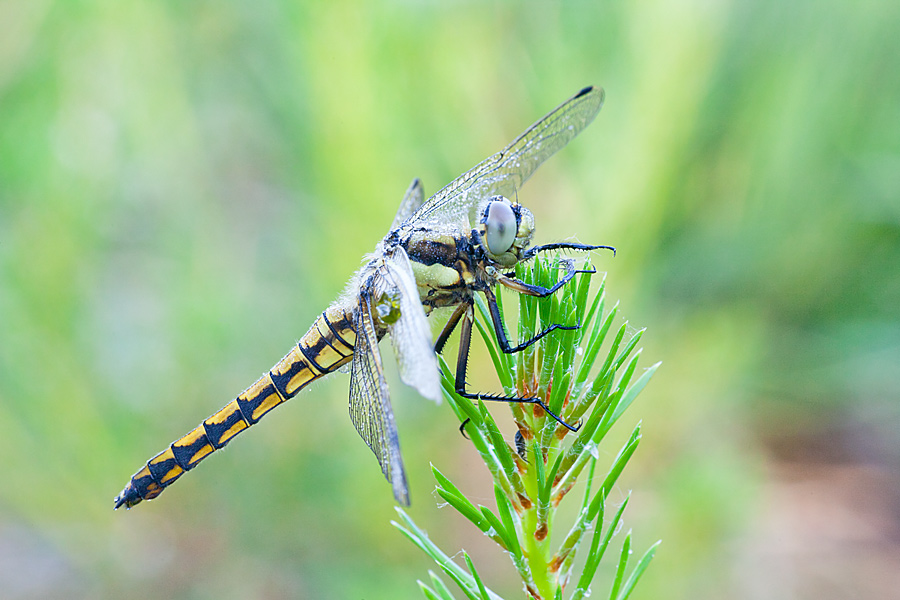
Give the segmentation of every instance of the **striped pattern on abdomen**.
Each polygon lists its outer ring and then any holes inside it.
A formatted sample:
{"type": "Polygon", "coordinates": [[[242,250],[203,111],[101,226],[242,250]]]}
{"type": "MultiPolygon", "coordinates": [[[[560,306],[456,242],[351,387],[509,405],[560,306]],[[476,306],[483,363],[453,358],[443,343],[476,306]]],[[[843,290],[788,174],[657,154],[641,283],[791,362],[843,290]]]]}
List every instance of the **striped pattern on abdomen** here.
{"type": "Polygon", "coordinates": [[[115,500],[115,507],[131,507],[144,500],[153,499],[182,475],[215,451],[222,448],[238,434],[251,426],[272,409],[294,396],[305,386],[337,369],[352,359],[356,338],[353,309],[335,303],[320,315],[309,330],[292,350],[268,372],[230,403],[205,420],[189,433],[172,443],[167,449],[150,459],[132,478],[115,500]]]}

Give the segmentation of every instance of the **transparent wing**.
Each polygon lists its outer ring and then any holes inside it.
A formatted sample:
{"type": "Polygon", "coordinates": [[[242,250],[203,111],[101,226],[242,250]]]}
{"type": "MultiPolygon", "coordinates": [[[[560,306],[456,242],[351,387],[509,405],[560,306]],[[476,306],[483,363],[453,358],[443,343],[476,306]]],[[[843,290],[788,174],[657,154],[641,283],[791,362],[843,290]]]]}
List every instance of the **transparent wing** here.
{"type": "Polygon", "coordinates": [[[403,222],[422,206],[424,202],[424,191],[421,181],[416,177],[411,183],[401,202],[390,230],[398,228],[403,222]]]}
{"type": "Polygon", "coordinates": [[[497,194],[513,199],[517,191],[541,164],[570,141],[594,119],[603,104],[604,92],[600,87],[586,87],[530,127],[503,150],[483,161],[453,181],[428,200],[411,218],[411,222],[432,222],[436,221],[460,223],[467,221],[481,200],[497,194]]]}
{"type": "Polygon", "coordinates": [[[431,330],[421,303],[412,268],[407,255],[402,247],[396,246],[385,258],[386,280],[399,292],[400,306],[400,317],[389,329],[402,380],[425,397],[439,402],[442,396],[440,381],[440,373],[433,345],[431,330]]]}
{"type": "Polygon", "coordinates": [[[370,277],[368,286],[364,285],[359,297],[356,325],[357,339],[351,369],[350,398],[350,417],[360,435],[377,457],[384,475],[392,483],[395,500],[404,505],[409,505],[408,487],[399,447],[399,440],[378,345],[378,339],[373,320],[370,302],[371,294],[365,293],[366,289],[373,292],[370,277]]]}

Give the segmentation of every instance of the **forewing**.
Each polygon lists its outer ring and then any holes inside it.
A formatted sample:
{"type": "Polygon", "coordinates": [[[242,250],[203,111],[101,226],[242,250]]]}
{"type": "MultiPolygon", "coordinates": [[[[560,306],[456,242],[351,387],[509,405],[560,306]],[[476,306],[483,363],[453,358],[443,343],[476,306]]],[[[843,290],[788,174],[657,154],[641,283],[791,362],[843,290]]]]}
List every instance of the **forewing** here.
{"type": "Polygon", "coordinates": [[[465,222],[483,199],[498,194],[513,199],[517,191],[541,164],[570,141],[594,119],[603,104],[604,92],[600,87],[586,87],[530,127],[503,150],[483,161],[453,181],[428,200],[411,218],[410,222],[465,222]]]}
{"type": "Polygon", "coordinates": [[[357,312],[356,327],[357,337],[351,369],[350,398],[350,417],[360,435],[376,456],[386,478],[392,483],[395,499],[404,506],[409,504],[408,487],[399,447],[399,440],[380,354],[369,299],[371,294],[361,293],[357,312]]]}
{"type": "Polygon", "coordinates": [[[421,207],[424,202],[424,191],[421,181],[416,177],[412,182],[404,196],[399,207],[391,227],[391,231],[398,227],[417,210],[421,207]]]}
{"type": "Polygon", "coordinates": [[[399,293],[400,301],[400,317],[389,329],[401,377],[404,382],[414,388],[423,396],[439,403],[441,396],[440,373],[433,345],[431,331],[421,303],[413,272],[408,256],[402,247],[396,246],[385,258],[386,278],[399,293]]]}

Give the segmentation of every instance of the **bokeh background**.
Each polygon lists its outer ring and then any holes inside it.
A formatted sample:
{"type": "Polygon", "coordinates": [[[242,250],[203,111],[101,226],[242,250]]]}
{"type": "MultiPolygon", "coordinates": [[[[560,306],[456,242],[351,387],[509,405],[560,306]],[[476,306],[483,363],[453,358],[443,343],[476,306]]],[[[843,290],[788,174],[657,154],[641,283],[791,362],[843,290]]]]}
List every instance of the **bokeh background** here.
{"type": "MultiPolygon", "coordinates": [[[[152,503],[113,513],[111,500],[141,463],[236,395],[289,349],[383,235],[412,176],[420,176],[430,194],[586,84],[604,85],[608,101],[593,126],[540,170],[519,195],[538,217],[538,241],[576,238],[619,247],[618,256],[596,258],[633,329],[645,327],[644,366],[664,364],[620,428],[622,437],[641,419],[645,438],[612,500],[634,493],[625,517],[639,552],[660,538],[664,541],[634,598],[890,598],[900,587],[900,2],[601,1],[560,3],[223,1],[3,0],[0,9],[0,596],[6,598],[415,598],[430,562],[393,528],[391,491],[347,418],[348,377],[338,374],[277,411],[152,503]]],[[[446,551],[469,550],[494,589],[513,598],[522,594],[505,556],[439,506],[432,492],[430,461],[489,505],[493,496],[450,414],[396,385],[394,401],[411,482],[413,516],[446,551]]],[[[494,385],[486,368],[473,366],[473,380],[494,385]]]]}

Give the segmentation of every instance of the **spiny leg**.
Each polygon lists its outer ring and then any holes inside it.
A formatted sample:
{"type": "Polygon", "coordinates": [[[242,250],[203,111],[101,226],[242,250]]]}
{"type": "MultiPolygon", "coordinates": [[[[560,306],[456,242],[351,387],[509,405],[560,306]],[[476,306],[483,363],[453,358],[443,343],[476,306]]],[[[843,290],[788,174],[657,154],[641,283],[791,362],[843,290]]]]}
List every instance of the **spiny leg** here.
{"type": "Polygon", "coordinates": [[[493,325],[500,349],[506,354],[510,354],[518,352],[532,345],[551,332],[555,330],[575,330],[579,328],[581,324],[571,325],[553,324],[548,327],[530,339],[523,342],[514,347],[510,346],[506,333],[502,317],[500,313],[496,298],[492,290],[486,288],[484,292],[489,308],[493,325]]]}
{"type": "MultiPolygon", "coordinates": [[[[539,397],[522,397],[504,396],[493,394],[470,393],[466,391],[466,374],[474,316],[473,304],[470,300],[465,303],[465,310],[456,312],[463,312],[459,346],[455,384],[455,392],[462,397],[472,400],[479,400],[511,403],[532,404],[538,405],[557,422],[572,431],[577,431],[578,427],[571,426],[550,409],[539,397]]],[[[489,300],[494,299],[489,295],[489,300]]],[[[461,427],[465,426],[465,421],[461,427]]]]}
{"type": "Polygon", "coordinates": [[[467,309],[467,302],[462,302],[454,311],[442,330],[435,343],[434,348],[435,353],[441,354],[445,345],[453,331],[458,324],[461,318],[467,309]]]}
{"type": "Polygon", "coordinates": [[[592,245],[576,243],[559,242],[535,246],[529,249],[525,252],[521,260],[529,260],[541,252],[560,249],[567,250],[590,251],[600,249],[607,249],[612,251],[615,257],[616,248],[605,245],[592,245]]]}
{"type": "Polygon", "coordinates": [[[528,295],[542,298],[551,295],[571,280],[576,274],[583,273],[595,273],[596,269],[575,269],[570,259],[565,261],[567,271],[563,277],[550,288],[527,283],[514,277],[514,273],[502,274],[497,274],[496,277],[499,283],[514,291],[528,295]]]}
{"type": "MultiPolygon", "coordinates": [[[[438,337],[435,343],[434,348],[435,353],[441,354],[445,345],[453,331],[455,330],[460,320],[470,307],[470,302],[465,301],[460,303],[451,315],[438,337]]],[[[467,417],[462,422],[459,428],[460,433],[467,439],[469,439],[465,432],[465,426],[469,423],[471,419],[467,417]]]]}
{"type": "MultiPolygon", "coordinates": [[[[513,272],[497,275],[497,280],[505,286],[520,293],[538,297],[545,297],[552,294],[566,284],[578,273],[595,273],[596,269],[575,269],[570,259],[566,261],[567,272],[559,281],[550,288],[526,283],[516,278],[513,272]]],[[[592,245],[573,243],[552,243],[530,248],[523,256],[522,261],[526,261],[535,257],[538,253],[551,250],[564,249],[586,251],[601,249],[610,249],[615,256],[616,249],[610,246],[600,245],[592,245]]]]}

